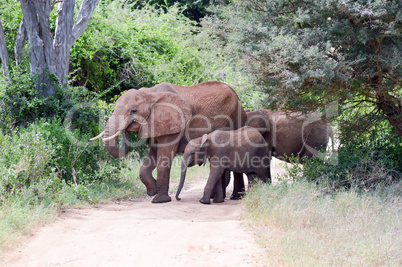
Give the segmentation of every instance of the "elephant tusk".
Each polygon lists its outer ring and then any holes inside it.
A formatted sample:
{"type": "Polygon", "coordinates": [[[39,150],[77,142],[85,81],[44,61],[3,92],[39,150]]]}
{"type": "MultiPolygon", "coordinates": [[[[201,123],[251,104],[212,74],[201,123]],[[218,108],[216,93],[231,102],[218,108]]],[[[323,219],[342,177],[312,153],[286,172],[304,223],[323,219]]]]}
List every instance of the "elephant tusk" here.
{"type": "Polygon", "coordinates": [[[141,125],[146,124],[146,122],[144,123],[145,122],[141,122],[139,121],[134,119],[133,122],[135,122],[141,125]]]}
{"type": "Polygon", "coordinates": [[[119,131],[113,135],[109,137],[103,139],[103,141],[108,141],[113,139],[119,136],[121,132],[121,130],[119,131]]]}
{"type": "Polygon", "coordinates": [[[105,131],[104,131],[97,136],[90,139],[88,140],[93,141],[97,139],[98,139],[103,136],[105,131]]]}

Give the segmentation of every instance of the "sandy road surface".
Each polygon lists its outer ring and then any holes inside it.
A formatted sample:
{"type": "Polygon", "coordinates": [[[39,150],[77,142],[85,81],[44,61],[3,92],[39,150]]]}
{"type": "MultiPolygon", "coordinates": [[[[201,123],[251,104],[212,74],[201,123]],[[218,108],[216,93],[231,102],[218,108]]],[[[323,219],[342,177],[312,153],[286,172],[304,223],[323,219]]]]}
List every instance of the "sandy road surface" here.
{"type": "Polygon", "coordinates": [[[140,199],[101,206],[97,208],[87,209],[67,209],[57,221],[40,229],[28,242],[3,256],[0,266],[135,266],[258,266],[258,258],[262,251],[254,242],[253,234],[240,219],[241,209],[240,202],[226,199],[225,203],[205,205],[199,203],[205,180],[182,191],[180,203],[174,199],[171,203],[157,204],[150,203],[150,198],[140,199]]]}

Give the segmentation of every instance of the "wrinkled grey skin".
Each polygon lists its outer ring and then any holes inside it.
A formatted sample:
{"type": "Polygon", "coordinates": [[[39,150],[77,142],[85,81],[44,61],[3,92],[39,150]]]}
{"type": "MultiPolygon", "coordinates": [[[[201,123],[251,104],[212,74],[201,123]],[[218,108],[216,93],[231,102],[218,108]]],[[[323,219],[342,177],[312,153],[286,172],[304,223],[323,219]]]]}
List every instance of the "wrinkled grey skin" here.
{"type": "Polygon", "coordinates": [[[204,204],[210,204],[211,193],[215,190],[214,203],[224,202],[224,197],[222,183],[222,177],[225,177],[225,172],[231,171],[239,173],[246,173],[252,184],[255,175],[265,182],[270,182],[270,174],[268,154],[268,145],[261,134],[255,129],[251,127],[243,127],[232,131],[222,131],[218,130],[195,139],[191,140],[185,149],[183,157],[180,183],[176,195],[176,199],[180,200],[179,195],[183,186],[186,174],[187,168],[196,165],[205,164],[208,158],[210,165],[210,172],[203,196],[199,201],[204,204]]]}
{"type": "MultiPolygon", "coordinates": [[[[331,126],[325,121],[321,117],[318,113],[312,113],[306,116],[300,113],[291,113],[287,114],[282,111],[274,111],[263,109],[253,111],[248,111],[246,125],[253,127],[261,133],[269,147],[268,152],[271,160],[272,156],[289,163],[289,157],[294,156],[298,158],[299,163],[303,163],[305,158],[310,158],[318,155],[318,151],[327,147],[329,138],[333,138],[333,132],[331,126]]],[[[234,173],[234,187],[231,199],[239,199],[244,191],[244,183],[242,173],[234,173]]]]}
{"type": "Polygon", "coordinates": [[[170,171],[174,156],[178,153],[183,152],[185,147],[190,140],[211,132],[217,129],[236,129],[242,127],[246,120],[246,114],[234,90],[224,83],[213,81],[209,81],[193,86],[182,86],[166,83],[159,84],[151,88],[131,89],[124,93],[116,102],[115,109],[108,121],[104,131],[105,145],[110,154],[115,157],[122,157],[127,154],[129,147],[129,142],[127,138],[127,132],[137,131],[139,138],[150,138],[150,150],[141,167],[139,175],[147,190],[148,195],[154,196],[152,203],[160,203],[172,201],[168,194],[170,175],[170,171]],[[119,146],[117,139],[118,134],[123,135],[124,142],[119,146]],[[157,179],[153,178],[152,171],[157,168],[157,179]]]}

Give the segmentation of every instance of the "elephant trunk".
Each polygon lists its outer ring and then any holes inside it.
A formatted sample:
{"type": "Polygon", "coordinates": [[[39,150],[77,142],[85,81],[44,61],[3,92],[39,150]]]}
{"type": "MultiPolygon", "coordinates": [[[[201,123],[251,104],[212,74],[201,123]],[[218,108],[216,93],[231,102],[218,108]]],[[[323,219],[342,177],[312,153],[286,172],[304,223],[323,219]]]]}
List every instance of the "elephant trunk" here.
{"type": "Polygon", "coordinates": [[[128,153],[129,149],[129,142],[127,134],[124,127],[117,127],[120,125],[118,124],[123,125],[121,121],[116,123],[116,118],[115,116],[111,116],[107,124],[104,132],[105,144],[106,148],[110,154],[114,157],[118,158],[123,157],[128,153]],[[117,132],[121,132],[123,136],[123,141],[121,146],[118,146],[116,133],[119,133],[117,132]],[[110,138],[110,137],[115,137],[111,139],[110,138]]]}
{"type": "Polygon", "coordinates": [[[181,200],[181,198],[179,198],[179,195],[183,187],[186,174],[187,168],[187,161],[183,158],[181,170],[181,176],[178,188],[176,194],[176,200],[181,200]]]}

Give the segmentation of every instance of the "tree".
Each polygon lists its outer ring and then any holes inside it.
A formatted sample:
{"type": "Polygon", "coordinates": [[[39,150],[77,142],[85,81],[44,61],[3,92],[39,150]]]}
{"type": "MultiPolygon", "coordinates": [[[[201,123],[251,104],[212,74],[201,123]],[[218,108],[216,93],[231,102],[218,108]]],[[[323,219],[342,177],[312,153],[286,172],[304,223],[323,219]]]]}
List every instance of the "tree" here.
{"type": "Polygon", "coordinates": [[[1,21],[0,22],[0,58],[2,65],[2,72],[4,77],[8,76],[9,58],[6,44],[6,40],[3,28],[1,21]]]}
{"type": "Polygon", "coordinates": [[[397,0],[370,1],[302,0],[251,0],[241,1],[237,0],[219,12],[217,17],[206,20],[203,25],[208,26],[216,37],[226,48],[231,57],[243,60],[244,71],[252,78],[254,82],[267,92],[272,106],[300,110],[316,109],[336,100],[344,110],[365,107],[372,108],[372,112],[387,119],[401,137],[402,135],[402,67],[402,2],[397,0]]]}
{"type": "Polygon", "coordinates": [[[17,65],[21,58],[22,52],[25,46],[26,39],[28,39],[29,58],[30,73],[37,76],[38,89],[43,96],[48,96],[54,94],[55,90],[48,76],[54,75],[64,84],[66,84],[69,67],[70,55],[70,49],[74,43],[84,32],[91,18],[93,11],[100,0],[83,0],[74,21],[74,10],[76,5],[75,0],[65,0],[61,1],[53,0],[20,0],[20,4],[23,16],[16,39],[14,49],[17,65]],[[56,4],[58,4],[56,25],[54,33],[52,33],[50,23],[50,15],[56,4]]]}

